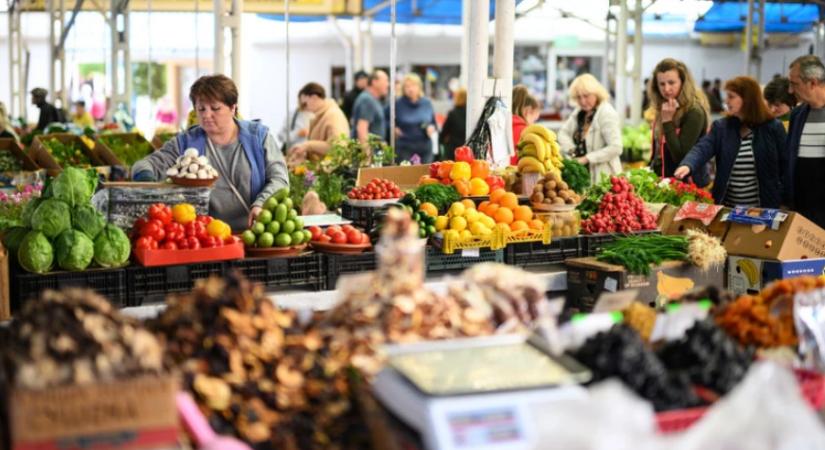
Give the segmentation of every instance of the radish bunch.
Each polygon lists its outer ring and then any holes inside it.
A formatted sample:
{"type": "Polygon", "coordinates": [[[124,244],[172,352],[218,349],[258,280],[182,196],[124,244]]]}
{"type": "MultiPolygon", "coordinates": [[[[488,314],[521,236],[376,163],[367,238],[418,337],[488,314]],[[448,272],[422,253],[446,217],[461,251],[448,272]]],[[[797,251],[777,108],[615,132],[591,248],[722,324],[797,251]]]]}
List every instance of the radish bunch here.
{"type": "Polygon", "coordinates": [[[603,196],[599,206],[598,212],[582,222],[582,231],[587,234],[602,233],[626,233],[643,230],[652,230],[657,228],[656,218],[649,212],[640,198],[633,193],[634,189],[632,185],[626,178],[613,176],[611,180],[611,189],[603,196]]]}

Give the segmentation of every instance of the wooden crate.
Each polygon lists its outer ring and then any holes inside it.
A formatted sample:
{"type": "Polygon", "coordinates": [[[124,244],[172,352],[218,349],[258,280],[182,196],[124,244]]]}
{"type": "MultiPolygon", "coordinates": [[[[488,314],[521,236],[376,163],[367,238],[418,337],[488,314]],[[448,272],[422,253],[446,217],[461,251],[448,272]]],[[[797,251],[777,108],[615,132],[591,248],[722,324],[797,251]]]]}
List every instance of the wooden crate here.
{"type": "MultiPolygon", "coordinates": [[[[109,152],[117,162],[117,165],[125,166],[125,162],[121,161],[115,152],[101,140],[101,137],[111,137],[120,139],[125,142],[132,144],[138,142],[148,142],[145,137],[138,133],[110,133],[112,134],[100,135],[96,135],[94,140],[95,144],[95,150],[109,152]]],[[[157,147],[150,143],[153,149],[157,150],[157,147]]]]}
{"type": "Polygon", "coordinates": [[[56,139],[64,144],[74,143],[78,144],[85,153],[95,167],[118,165],[119,163],[116,157],[106,148],[99,148],[91,149],[79,136],[68,133],[58,133],[54,134],[36,136],[30,148],[29,155],[37,165],[47,170],[49,176],[55,176],[63,170],[60,165],[48,151],[44,141],[52,139],[56,139]]]}

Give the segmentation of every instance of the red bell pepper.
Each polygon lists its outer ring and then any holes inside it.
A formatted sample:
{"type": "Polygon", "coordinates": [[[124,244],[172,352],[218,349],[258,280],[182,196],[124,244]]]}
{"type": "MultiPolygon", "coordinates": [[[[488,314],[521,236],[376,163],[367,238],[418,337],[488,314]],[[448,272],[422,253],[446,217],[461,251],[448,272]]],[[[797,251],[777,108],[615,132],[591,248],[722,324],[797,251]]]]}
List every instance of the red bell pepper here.
{"type": "Polygon", "coordinates": [[[441,162],[434,162],[430,164],[429,171],[429,176],[432,178],[438,178],[439,168],[441,166],[441,162]]]}
{"type": "Polygon", "coordinates": [[[474,156],[473,151],[470,147],[466,146],[462,146],[455,149],[455,161],[461,161],[470,163],[475,160],[474,156]]]}
{"type": "Polygon", "coordinates": [[[141,217],[136,219],[132,227],[132,234],[133,240],[143,236],[142,229],[148,222],[147,218],[141,217]]]}

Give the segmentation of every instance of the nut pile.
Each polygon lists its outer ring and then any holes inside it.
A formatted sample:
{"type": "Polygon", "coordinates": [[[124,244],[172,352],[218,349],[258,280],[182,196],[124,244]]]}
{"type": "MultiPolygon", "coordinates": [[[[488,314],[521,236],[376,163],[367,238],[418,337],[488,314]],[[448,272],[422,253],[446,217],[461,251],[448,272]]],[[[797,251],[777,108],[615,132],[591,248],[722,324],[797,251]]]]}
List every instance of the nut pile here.
{"type": "Polygon", "coordinates": [[[211,166],[207,156],[199,156],[198,149],[190,148],[184,152],[183,156],[178,157],[174,166],[166,170],[166,175],[170,177],[177,178],[193,179],[210,180],[218,177],[218,171],[211,166]]]}
{"type": "Polygon", "coordinates": [[[561,176],[552,172],[548,172],[534,187],[530,200],[535,204],[556,205],[575,205],[581,202],[581,198],[574,190],[570,189],[567,183],[563,180],[561,176]]]}
{"type": "Polygon", "coordinates": [[[110,381],[147,373],[160,373],[163,369],[163,351],[157,339],[134,320],[124,317],[102,297],[90,290],[80,289],[67,289],[63,291],[45,291],[37,301],[26,302],[11,324],[0,348],[0,356],[10,382],[19,388],[42,389],[65,385],[79,385],[110,381]]]}
{"type": "Polygon", "coordinates": [[[657,313],[653,308],[639,302],[634,302],[622,311],[625,324],[638,332],[640,336],[645,342],[649,342],[657,319],[657,313]]]}
{"type": "Polygon", "coordinates": [[[190,389],[215,430],[223,434],[233,434],[253,445],[257,449],[320,449],[359,448],[346,442],[362,435],[352,432],[350,396],[346,370],[348,355],[345,349],[314,331],[305,332],[293,311],[281,311],[267,299],[261,286],[251,283],[236,273],[225,280],[212,278],[198,284],[192,293],[169,298],[167,310],[151,324],[166,343],[168,356],[184,370],[186,388],[190,389]]]}

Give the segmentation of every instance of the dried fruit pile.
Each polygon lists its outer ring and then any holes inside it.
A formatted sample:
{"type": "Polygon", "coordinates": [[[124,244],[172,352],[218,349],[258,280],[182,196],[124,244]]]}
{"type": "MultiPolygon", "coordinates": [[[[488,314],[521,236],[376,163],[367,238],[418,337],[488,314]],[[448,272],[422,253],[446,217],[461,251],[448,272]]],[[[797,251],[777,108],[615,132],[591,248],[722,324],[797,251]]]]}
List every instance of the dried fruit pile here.
{"type": "Polygon", "coordinates": [[[115,380],[142,374],[161,373],[163,357],[162,348],[155,336],[135,321],[122,315],[102,297],[90,290],[80,289],[67,289],[63,291],[45,291],[38,300],[27,301],[14,319],[3,337],[0,349],[0,359],[10,381],[17,387],[39,389],[68,385],[90,384],[115,380]]]}

